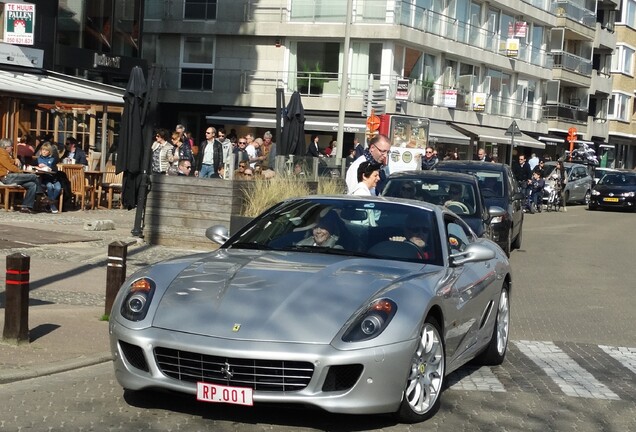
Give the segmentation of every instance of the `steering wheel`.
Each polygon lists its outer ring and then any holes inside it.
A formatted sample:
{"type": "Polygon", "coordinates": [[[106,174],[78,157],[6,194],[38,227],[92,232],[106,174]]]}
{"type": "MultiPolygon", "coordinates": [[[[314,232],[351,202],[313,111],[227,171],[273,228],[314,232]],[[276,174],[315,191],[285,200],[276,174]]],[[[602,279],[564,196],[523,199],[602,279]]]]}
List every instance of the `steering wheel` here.
{"type": "Polygon", "coordinates": [[[444,205],[450,210],[458,214],[469,214],[470,212],[469,208],[463,203],[462,202],[450,200],[451,201],[447,201],[444,205]]]}

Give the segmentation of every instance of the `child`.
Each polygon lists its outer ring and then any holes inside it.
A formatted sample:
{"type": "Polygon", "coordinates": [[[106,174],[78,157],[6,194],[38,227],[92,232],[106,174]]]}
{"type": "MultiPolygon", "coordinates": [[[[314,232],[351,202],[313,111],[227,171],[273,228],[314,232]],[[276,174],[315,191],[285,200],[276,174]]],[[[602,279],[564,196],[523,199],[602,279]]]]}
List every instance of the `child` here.
{"type": "Polygon", "coordinates": [[[542,203],[543,195],[543,191],[545,184],[545,180],[541,176],[540,172],[538,170],[533,172],[533,173],[530,185],[531,192],[530,195],[530,212],[534,213],[535,207],[538,212],[541,212],[542,203]]]}

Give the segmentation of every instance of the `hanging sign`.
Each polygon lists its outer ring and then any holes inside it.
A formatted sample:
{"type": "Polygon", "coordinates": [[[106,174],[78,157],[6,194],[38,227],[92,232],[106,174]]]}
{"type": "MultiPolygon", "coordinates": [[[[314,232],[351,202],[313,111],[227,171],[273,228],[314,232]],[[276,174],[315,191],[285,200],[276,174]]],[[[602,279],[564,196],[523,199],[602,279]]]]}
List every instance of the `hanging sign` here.
{"type": "Polygon", "coordinates": [[[4,32],[3,39],[5,43],[23,45],[34,45],[34,39],[35,4],[26,3],[5,3],[4,8],[4,32]]]}

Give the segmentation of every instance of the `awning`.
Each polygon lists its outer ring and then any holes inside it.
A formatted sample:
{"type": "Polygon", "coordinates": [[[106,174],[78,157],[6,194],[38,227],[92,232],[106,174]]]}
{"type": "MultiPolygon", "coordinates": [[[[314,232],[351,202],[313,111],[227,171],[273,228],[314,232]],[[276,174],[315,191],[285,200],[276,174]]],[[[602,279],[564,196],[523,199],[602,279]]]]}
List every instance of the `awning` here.
{"type": "Polygon", "coordinates": [[[550,145],[555,146],[557,145],[562,144],[566,141],[563,137],[549,136],[539,136],[539,140],[547,145],[550,145]]]}
{"type": "Polygon", "coordinates": [[[63,101],[83,101],[93,103],[112,104],[123,105],[123,95],[126,89],[95,82],[50,71],[39,73],[32,71],[0,70],[0,92],[19,95],[28,95],[63,101]]]}
{"type": "MultiPolygon", "coordinates": [[[[501,144],[511,144],[511,136],[505,135],[506,130],[504,129],[491,128],[487,127],[461,124],[454,124],[454,126],[463,131],[478,136],[479,141],[483,141],[501,144]]],[[[540,149],[545,149],[545,144],[527,135],[522,132],[521,136],[514,136],[514,144],[518,146],[522,146],[540,149]]]]}
{"type": "MultiPolygon", "coordinates": [[[[275,113],[269,112],[222,110],[217,113],[206,116],[207,123],[211,123],[231,125],[243,125],[252,127],[269,128],[274,128],[276,125],[275,113]]],[[[315,115],[305,113],[306,118],[305,127],[305,131],[316,131],[337,132],[338,128],[338,117],[315,115]]],[[[366,119],[361,117],[357,118],[353,117],[345,117],[343,126],[344,132],[353,133],[364,133],[366,130],[366,119]]]]}
{"type": "Polygon", "coordinates": [[[464,135],[444,122],[430,121],[429,140],[432,144],[442,143],[462,145],[470,145],[470,137],[464,135]]]}

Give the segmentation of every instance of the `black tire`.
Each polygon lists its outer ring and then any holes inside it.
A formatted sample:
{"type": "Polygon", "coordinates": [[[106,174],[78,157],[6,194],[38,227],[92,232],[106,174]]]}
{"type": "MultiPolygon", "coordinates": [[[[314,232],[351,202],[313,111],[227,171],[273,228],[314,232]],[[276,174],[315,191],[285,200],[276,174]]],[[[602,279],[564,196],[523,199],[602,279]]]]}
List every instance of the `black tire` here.
{"type": "Polygon", "coordinates": [[[399,409],[395,414],[399,421],[405,423],[416,423],[424,421],[432,417],[439,409],[441,401],[441,394],[445,384],[445,348],[440,325],[434,317],[428,317],[420,333],[420,340],[410,363],[402,401],[399,409]]]}
{"type": "Polygon", "coordinates": [[[511,227],[508,232],[507,238],[505,243],[502,247],[503,251],[509,259],[511,253],[512,247],[512,238],[513,232],[511,227]]]}
{"type": "Polygon", "coordinates": [[[499,299],[497,307],[497,313],[493,328],[492,336],[484,351],[475,358],[474,363],[491,366],[502,364],[505,358],[509,337],[510,312],[509,291],[507,283],[504,283],[499,299]]]}
{"type": "Polygon", "coordinates": [[[591,191],[589,190],[587,190],[585,195],[584,198],[584,204],[589,205],[589,204],[591,201],[591,191]]]}
{"type": "MultiPolygon", "coordinates": [[[[514,240],[511,245],[512,249],[519,249],[521,248],[522,238],[522,229],[521,227],[517,236],[514,240]]],[[[511,236],[512,234],[512,228],[511,230],[511,236]]]]}

